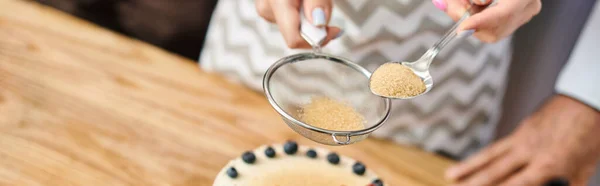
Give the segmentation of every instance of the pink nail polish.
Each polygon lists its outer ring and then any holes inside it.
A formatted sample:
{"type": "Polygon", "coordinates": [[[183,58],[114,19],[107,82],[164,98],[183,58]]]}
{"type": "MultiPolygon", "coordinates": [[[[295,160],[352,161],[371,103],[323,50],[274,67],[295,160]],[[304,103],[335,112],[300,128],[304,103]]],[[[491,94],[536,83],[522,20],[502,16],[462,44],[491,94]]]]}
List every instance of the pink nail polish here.
{"type": "Polygon", "coordinates": [[[446,11],[447,6],[445,0],[432,0],[433,4],[439,9],[443,11],[446,11]]]}

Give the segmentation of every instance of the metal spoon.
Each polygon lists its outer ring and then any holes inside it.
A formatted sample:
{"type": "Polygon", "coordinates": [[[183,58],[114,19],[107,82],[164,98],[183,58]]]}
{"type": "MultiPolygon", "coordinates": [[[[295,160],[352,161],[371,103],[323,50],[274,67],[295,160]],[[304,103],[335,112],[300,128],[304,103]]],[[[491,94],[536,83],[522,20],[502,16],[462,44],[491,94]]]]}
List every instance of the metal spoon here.
{"type": "MultiPolygon", "coordinates": [[[[390,63],[399,63],[411,69],[414,73],[416,75],[422,79],[427,89],[418,95],[409,97],[395,97],[391,96],[381,95],[377,93],[371,89],[373,93],[379,96],[395,99],[411,99],[424,94],[430,91],[433,85],[432,77],[429,72],[429,68],[431,63],[438,53],[450,42],[457,37],[457,29],[461,23],[472,15],[479,12],[486,8],[483,6],[478,6],[472,5],[463,15],[445,34],[442,38],[438,41],[420,57],[417,61],[411,62],[387,62],[390,63]]],[[[381,66],[375,70],[373,74],[377,73],[378,70],[380,70],[381,66]]],[[[371,86],[372,77],[371,75],[369,86],[371,86]]]]}

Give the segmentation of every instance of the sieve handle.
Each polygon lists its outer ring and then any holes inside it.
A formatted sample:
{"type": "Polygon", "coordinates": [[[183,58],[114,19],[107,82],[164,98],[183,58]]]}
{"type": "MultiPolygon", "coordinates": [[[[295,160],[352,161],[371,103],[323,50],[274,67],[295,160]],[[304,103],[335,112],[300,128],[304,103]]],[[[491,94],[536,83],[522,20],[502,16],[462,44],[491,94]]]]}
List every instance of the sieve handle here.
{"type": "Polygon", "coordinates": [[[341,135],[339,135],[336,133],[332,133],[332,137],[335,142],[340,145],[346,145],[350,144],[350,141],[351,139],[349,134],[344,135],[346,136],[346,141],[340,141],[336,138],[341,135]]]}

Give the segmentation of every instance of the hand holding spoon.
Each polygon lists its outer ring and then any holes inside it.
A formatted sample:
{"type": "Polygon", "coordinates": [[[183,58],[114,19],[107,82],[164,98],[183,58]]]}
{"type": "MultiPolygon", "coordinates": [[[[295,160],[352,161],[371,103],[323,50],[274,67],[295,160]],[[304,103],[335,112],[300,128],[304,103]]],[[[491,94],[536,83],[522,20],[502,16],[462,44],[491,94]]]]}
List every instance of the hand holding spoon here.
{"type": "Polygon", "coordinates": [[[420,57],[417,61],[411,62],[389,62],[377,68],[370,78],[369,87],[374,94],[384,97],[395,99],[411,99],[426,93],[431,90],[433,83],[432,77],[429,72],[429,66],[438,53],[450,42],[457,37],[457,31],[460,24],[472,15],[486,8],[483,6],[478,6],[472,5],[462,16],[445,34],[442,38],[438,41],[420,57]]]}

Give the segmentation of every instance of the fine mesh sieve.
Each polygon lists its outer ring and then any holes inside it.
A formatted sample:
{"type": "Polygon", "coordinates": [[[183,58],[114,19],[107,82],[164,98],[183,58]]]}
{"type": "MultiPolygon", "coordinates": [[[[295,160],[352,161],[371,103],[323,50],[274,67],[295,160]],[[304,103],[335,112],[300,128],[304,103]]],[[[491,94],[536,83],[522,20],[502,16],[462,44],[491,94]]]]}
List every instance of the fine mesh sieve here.
{"type": "Polygon", "coordinates": [[[389,115],[391,106],[390,99],[380,97],[371,93],[368,84],[371,73],[362,67],[345,59],[316,51],[311,53],[302,53],[282,58],[276,62],[268,69],[263,78],[263,87],[265,95],[272,106],[281,116],[287,125],[295,131],[307,138],[320,143],[330,145],[348,145],[364,139],[372,132],[381,127],[389,115]],[[328,130],[312,126],[301,121],[298,116],[301,106],[309,102],[312,97],[324,97],[348,103],[366,119],[365,129],[353,131],[340,131],[328,130]]]}

